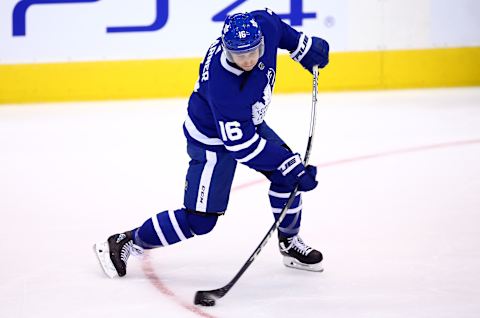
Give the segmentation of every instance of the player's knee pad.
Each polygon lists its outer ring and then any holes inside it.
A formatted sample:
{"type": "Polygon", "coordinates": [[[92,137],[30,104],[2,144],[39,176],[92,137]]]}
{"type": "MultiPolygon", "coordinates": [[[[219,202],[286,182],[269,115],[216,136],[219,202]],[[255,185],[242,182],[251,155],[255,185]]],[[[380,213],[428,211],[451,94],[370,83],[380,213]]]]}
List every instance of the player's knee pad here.
{"type": "Polygon", "coordinates": [[[200,212],[192,211],[187,211],[187,220],[189,224],[190,228],[195,235],[201,235],[209,233],[215,226],[218,218],[218,214],[200,212]]]}

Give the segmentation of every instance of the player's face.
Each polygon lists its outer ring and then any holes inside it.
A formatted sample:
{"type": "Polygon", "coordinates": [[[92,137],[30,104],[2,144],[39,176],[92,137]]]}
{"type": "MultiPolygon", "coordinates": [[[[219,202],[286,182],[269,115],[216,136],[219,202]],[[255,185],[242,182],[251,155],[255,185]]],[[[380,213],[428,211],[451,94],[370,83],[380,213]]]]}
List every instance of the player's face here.
{"type": "Polygon", "coordinates": [[[258,61],[260,56],[259,57],[260,53],[259,47],[253,51],[245,53],[239,54],[232,54],[233,62],[239,66],[241,68],[246,71],[250,71],[254,68],[258,61]]]}

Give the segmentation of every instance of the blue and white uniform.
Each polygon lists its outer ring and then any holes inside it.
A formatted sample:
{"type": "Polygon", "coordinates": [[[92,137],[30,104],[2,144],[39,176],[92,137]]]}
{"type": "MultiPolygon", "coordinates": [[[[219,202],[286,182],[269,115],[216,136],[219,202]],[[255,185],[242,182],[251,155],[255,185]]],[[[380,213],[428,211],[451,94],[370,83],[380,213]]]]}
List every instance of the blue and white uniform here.
{"type": "Polygon", "coordinates": [[[309,42],[307,37],[290,27],[271,11],[255,11],[251,13],[261,28],[264,35],[264,52],[253,71],[245,72],[228,60],[220,38],[214,41],[208,50],[199,70],[199,78],[189,101],[187,118],[184,125],[185,134],[189,142],[212,151],[229,151],[237,161],[257,170],[274,170],[286,159],[290,156],[281,146],[260,136],[257,131],[257,127],[262,124],[268,107],[271,101],[276,76],[277,48],[289,50],[296,59],[301,59],[302,54],[308,47],[309,42]]]}
{"type": "MultiPolygon", "coordinates": [[[[265,124],[264,118],[272,97],[276,78],[277,48],[289,50],[294,60],[301,61],[311,48],[312,40],[283,22],[276,14],[268,9],[249,13],[254,18],[250,22],[262,30],[262,54],[253,70],[246,72],[226,58],[228,53],[220,36],[211,44],[200,66],[198,80],[188,102],[188,114],[183,127],[187,142],[187,150],[191,159],[187,173],[183,208],[173,211],[161,212],[149,219],[135,232],[135,243],[145,248],[169,245],[196,235],[208,233],[215,225],[218,215],[223,214],[227,208],[232,183],[237,163],[241,163],[266,175],[284,165],[291,164],[292,153],[277,134],[265,124]]],[[[299,192],[278,230],[285,236],[293,236],[299,232],[302,205],[301,195],[299,192]]],[[[269,195],[273,213],[276,218],[285,204],[292,188],[280,182],[272,182],[269,195]]]]}

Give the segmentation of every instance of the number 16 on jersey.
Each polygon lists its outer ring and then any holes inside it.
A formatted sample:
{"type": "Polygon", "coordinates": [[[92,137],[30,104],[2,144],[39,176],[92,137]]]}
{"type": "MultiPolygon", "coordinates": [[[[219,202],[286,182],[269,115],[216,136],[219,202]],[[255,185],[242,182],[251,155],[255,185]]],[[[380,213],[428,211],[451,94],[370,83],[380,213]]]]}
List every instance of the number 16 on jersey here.
{"type": "Polygon", "coordinates": [[[223,141],[229,141],[227,140],[234,141],[239,140],[243,137],[243,133],[240,127],[241,126],[239,122],[237,121],[233,121],[224,123],[223,121],[219,121],[219,124],[222,137],[223,141]]]}

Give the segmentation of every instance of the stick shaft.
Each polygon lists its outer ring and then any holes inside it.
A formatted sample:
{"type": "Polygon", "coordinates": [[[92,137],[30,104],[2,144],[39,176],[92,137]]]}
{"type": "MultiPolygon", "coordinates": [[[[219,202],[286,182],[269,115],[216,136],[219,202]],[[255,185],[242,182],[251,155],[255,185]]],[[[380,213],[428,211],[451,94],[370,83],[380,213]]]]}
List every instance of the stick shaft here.
{"type": "MultiPolygon", "coordinates": [[[[236,283],[257,257],[272,235],[278,228],[295,198],[299,187],[297,185],[294,190],[290,194],[287,203],[283,208],[278,219],[273,224],[258,246],[229,283],[218,289],[207,291],[203,291],[203,293],[208,293],[220,298],[224,296],[236,283]]],[[[310,157],[316,121],[316,109],[318,85],[318,66],[314,66],[313,71],[312,105],[311,109],[311,113],[309,135],[304,160],[304,164],[307,165],[310,157]]]]}

